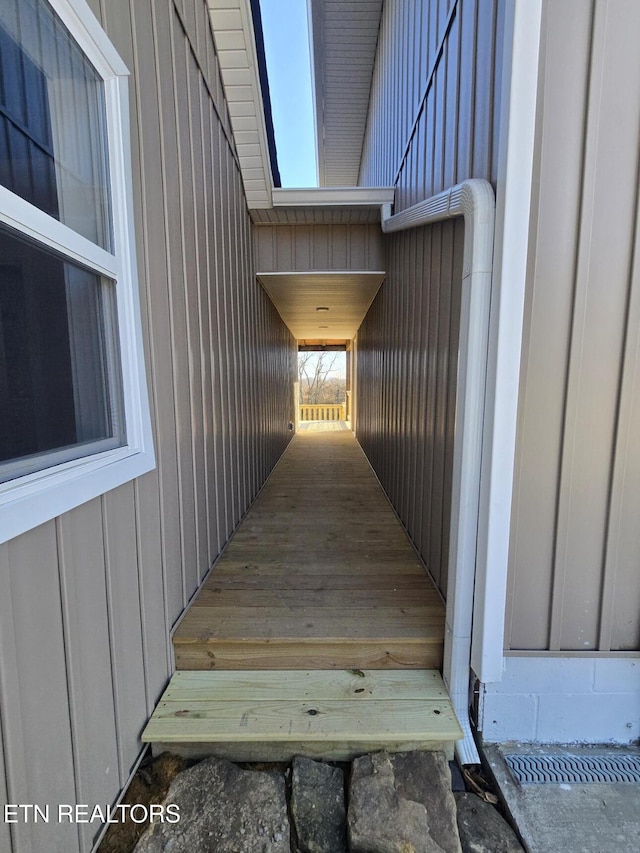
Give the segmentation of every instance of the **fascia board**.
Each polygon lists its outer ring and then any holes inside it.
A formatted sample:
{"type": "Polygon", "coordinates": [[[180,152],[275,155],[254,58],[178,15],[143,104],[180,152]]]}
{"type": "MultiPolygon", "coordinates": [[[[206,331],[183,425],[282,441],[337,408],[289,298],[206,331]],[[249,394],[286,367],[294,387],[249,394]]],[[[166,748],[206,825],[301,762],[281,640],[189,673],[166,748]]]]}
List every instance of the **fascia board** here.
{"type": "Polygon", "coordinates": [[[391,187],[362,187],[328,188],[272,189],[272,195],[273,207],[302,207],[377,206],[393,204],[395,189],[391,187]]]}

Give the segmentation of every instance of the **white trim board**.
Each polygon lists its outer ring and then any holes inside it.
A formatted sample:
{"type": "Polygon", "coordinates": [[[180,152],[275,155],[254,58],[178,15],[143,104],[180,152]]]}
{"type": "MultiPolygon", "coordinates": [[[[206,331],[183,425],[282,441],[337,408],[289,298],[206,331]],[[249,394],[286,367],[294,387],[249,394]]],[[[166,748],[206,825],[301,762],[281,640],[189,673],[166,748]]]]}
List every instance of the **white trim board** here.
{"type": "Polygon", "coordinates": [[[272,190],[272,199],[273,207],[317,207],[364,206],[379,207],[386,203],[393,203],[395,192],[394,187],[351,187],[333,188],[320,187],[316,188],[278,188],[272,190]]]}
{"type": "Polygon", "coordinates": [[[485,423],[482,453],[482,469],[477,551],[477,578],[474,600],[471,665],[481,682],[501,680],[508,569],[523,321],[528,256],[542,5],[541,0],[529,0],[525,3],[509,0],[506,33],[512,32],[510,49],[505,51],[507,62],[504,72],[496,206],[496,231],[493,286],[488,351],[485,423]]]}
{"type": "Polygon", "coordinates": [[[528,743],[595,743],[629,744],[640,737],[640,658],[574,657],[503,657],[503,676],[501,682],[481,685],[478,727],[486,743],[503,743],[513,741],[528,743]]]}

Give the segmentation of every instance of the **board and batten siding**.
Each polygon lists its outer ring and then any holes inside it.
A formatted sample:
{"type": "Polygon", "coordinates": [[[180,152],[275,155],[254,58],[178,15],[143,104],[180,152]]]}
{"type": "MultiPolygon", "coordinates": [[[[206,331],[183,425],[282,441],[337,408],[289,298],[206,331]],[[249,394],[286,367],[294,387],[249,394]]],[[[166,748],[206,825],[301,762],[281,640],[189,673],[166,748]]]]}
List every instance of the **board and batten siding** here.
{"type": "Polygon", "coordinates": [[[385,263],[381,230],[379,224],[317,224],[273,225],[261,224],[255,228],[256,258],[257,272],[264,272],[365,270],[383,270],[385,263]]]}
{"type": "Polygon", "coordinates": [[[483,178],[495,183],[497,173],[498,129],[504,46],[505,0],[388,0],[383,8],[359,180],[360,185],[396,187],[395,213],[469,178],[483,178]]]}
{"type": "MultiPolygon", "coordinates": [[[[384,236],[387,276],[357,336],[356,360],[358,404],[357,437],[442,594],[446,596],[458,337],[464,225],[462,219],[384,236]]],[[[495,182],[505,13],[505,0],[439,0],[429,3],[410,0],[391,0],[384,5],[360,175],[360,184],[396,186],[395,213],[472,176],[495,182]]]]}
{"type": "Polygon", "coordinates": [[[506,648],[511,651],[614,653],[640,650],[640,445],[640,259],[638,174],[640,145],[640,55],[636,47],[640,28],[640,7],[635,0],[570,0],[560,3],[546,1],[544,8],[532,223],[532,254],[527,284],[511,540],[506,648]]]}
{"type": "MultiPolygon", "coordinates": [[[[256,280],[252,233],[228,119],[205,0],[91,0],[90,5],[131,72],[130,90],[133,184],[139,275],[157,469],[0,546],[0,721],[2,765],[0,792],[4,802],[47,804],[111,804],[125,783],[140,751],[139,735],[172,669],[169,632],[288,442],[296,370],[294,341],[256,280]]],[[[99,825],[49,822],[0,824],[0,848],[15,853],[88,853],[99,825]]]]}
{"type": "Polygon", "coordinates": [[[402,232],[389,241],[387,277],[357,334],[356,347],[358,402],[357,437],[441,593],[446,597],[452,478],[452,470],[464,226],[462,219],[402,232]]]}

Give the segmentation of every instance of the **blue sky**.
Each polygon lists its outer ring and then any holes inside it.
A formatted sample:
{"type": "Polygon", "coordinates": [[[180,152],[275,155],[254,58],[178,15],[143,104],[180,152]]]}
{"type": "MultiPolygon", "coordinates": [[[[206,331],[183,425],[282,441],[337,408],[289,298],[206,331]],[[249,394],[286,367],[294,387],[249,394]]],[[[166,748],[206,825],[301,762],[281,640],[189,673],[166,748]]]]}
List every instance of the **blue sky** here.
{"type": "Polygon", "coordinates": [[[303,0],[260,0],[269,83],[278,160],[283,187],[302,187],[317,186],[316,146],[312,103],[310,62],[307,19],[307,3],[303,0]]]}

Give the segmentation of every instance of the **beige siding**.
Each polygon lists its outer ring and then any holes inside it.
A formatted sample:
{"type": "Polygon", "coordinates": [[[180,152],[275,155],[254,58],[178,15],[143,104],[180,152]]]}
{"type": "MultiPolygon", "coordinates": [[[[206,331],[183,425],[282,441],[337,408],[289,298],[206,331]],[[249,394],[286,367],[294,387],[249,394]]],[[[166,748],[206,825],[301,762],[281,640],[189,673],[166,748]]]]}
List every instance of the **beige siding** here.
{"type": "Polygon", "coordinates": [[[640,284],[638,228],[638,161],[640,145],[640,61],[636,45],[640,24],[640,6],[631,0],[585,2],[545,3],[536,162],[538,190],[534,210],[535,261],[529,272],[520,403],[511,556],[507,647],[513,650],[629,651],[640,648],[640,538],[636,511],[640,502],[640,454],[639,449],[640,373],[638,360],[640,284]]]}
{"type": "MultiPolygon", "coordinates": [[[[130,69],[133,174],[140,286],[158,469],[0,547],[0,573],[4,582],[0,603],[0,715],[4,761],[0,792],[5,784],[9,803],[111,803],[124,784],[141,747],[137,738],[171,670],[169,631],[289,440],[295,372],[295,344],[255,278],[252,228],[245,204],[204,1],[96,0],[91,5],[130,69]]],[[[6,827],[0,828],[0,847],[22,853],[89,851],[97,825],[14,824],[11,848],[6,827]]]]}
{"type": "Polygon", "coordinates": [[[505,0],[422,0],[392,0],[384,4],[359,183],[374,186],[397,186],[396,212],[470,177],[484,178],[496,182],[499,100],[501,85],[505,0]]]}
{"type": "Polygon", "coordinates": [[[464,224],[460,220],[397,234],[388,242],[388,279],[394,286],[383,285],[357,335],[358,418],[356,435],[442,594],[446,596],[457,361],[464,224]]]}
{"type": "Polygon", "coordinates": [[[262,272],[280,271],[339,270],[384,270],[383,241],[379,225],[315,225],[261,225],[255,229],[255,236],[257,256],[257,271],[262,272]]]}
{"type": "MultiPolygon", "coordinates": [[[[357,352],[358,418],[357,433],[395,507],[444,596],[446,588],[461,271],[463,224],[459,221],[386,237],[387,277],[359,333],[357,352]]],[[[495,181],[505,8],[504,0],[438,0],[417,3],[412,0],[389,0],[384,6],[360,177],[362,185],[396,185],[396,212],[470,177],[495,181]]]]}

